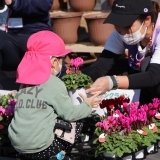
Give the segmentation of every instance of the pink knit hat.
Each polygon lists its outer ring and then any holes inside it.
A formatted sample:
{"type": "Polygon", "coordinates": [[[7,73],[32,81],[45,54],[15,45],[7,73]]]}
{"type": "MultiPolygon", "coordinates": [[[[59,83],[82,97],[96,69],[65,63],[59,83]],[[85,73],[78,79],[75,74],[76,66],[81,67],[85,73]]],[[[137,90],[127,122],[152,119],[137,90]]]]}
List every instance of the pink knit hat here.
{"type": "Polygon", "coordinates": [[[51,66],[50,57],[52,56],[56,57],[60,57],[64,56],[69,53],[73,50],[65,49],[65,45],[63,41],[59,36],[54,33],[50,31],[40,31],[30,36],[27,43],[27,51],[24,56],[18,67],[17,72],[17,77],[16,82],[18,83],[36,85],[45,83],[49,78],[51,74],[51,66]]]}

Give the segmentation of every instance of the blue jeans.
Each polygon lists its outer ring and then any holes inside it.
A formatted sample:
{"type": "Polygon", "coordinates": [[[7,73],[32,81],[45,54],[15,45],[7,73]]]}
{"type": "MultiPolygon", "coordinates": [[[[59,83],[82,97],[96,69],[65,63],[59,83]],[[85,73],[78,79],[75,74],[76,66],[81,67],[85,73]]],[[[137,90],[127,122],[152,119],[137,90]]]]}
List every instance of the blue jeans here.
{"type": "Polygon", "coordinates": [[[2,25],[6,24],[6,22],[8,14],[8,10],[4,11],[6,12],[0,13],[0,25],[2,25]]]}

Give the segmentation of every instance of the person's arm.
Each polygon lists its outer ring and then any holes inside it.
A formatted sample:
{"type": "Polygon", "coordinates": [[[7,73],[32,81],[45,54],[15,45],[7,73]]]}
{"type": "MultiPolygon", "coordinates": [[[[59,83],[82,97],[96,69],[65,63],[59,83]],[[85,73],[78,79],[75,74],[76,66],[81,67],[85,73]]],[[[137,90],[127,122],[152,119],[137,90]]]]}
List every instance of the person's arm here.
{"type": "Polygon", "coordinates": [[[152,56],[152,57],[146,71],[144,72],[139,73],[130,75],[127,76],[129,77],[123,76],[117,76],[117,78],[119,82],[119,88],[121,88],[128,89],[126,88],[133,89],[137,89],[141,88],[152,87],[158,85],[160,82],[160,34],[159,34],[156,40],[156,45],[154,53],[152,56]]]}
{"type": "Polygon", "coordinates": [[[63,82],[57,78],[54,78],[54,81],[53,81],[48,84],[47,83],[47,88],[45,88],[46,92],[45,96],[47,96],[50,101],[49,103],[53,108],[57,115],[65,120],[70,121],[74,121],[85,118],[92,112],[92,107],[94,107],[94,104],[98,106],[97,104],[99,104],[101,99],[99,98],[94,98],[98,95],[91,96],[93,97],[87,98],[82,96],[85,102],[83,102],[79,105],[73,105],[71,99],[68,95],[68,93],[65,86],[63,82]]]}
{"type": "Polygon", "coordinates": [[[33,16],[46,14],[48,13],[52,5],[53,1],[54,0],[44,0],[46,1],[42,0],[5,0],[7,5],[11,8],[13,9],[13,11],[21,13],[24,15],[31,15],[33,16]],[[12,1],[14,2],[11,2],[12,1]]]}
{"type": "Polygon", "coordinates": [[[134,74],[128,76],[129,81],[129,85],[128,88],[131,89],[136,89],[148,87],[152,87],[158,85],[160,82],[160,64],[150,64],[148,70],[145,72],[134,74]]]}
{"type": "Polygon", "coordinates": [[[90,66],[82,70],[82,73],[89,75],[92,79],[94,81],[98,78],[103,76],[107,75],[107,74],[112,67],[114,63],[116,60],[117,59],[121,56],[119,55],[118,55],[110,51],[104,49],[101,54],[99,58],[98,58],[96,62],[95,62],[90,66]]]}
{"type": "Polygon", "coordinates": [[[82,70],[83,73],[89,75],[92,79],[94,81],[98,78],[103,76],[107,75],[107,74],[110,70],[114,64],[116,59],[118,59],[119,58],[121,54],[123,54],[125,49],[123,43],[122,39],[116,31],[114,31],[109,37],[104,47],[104,49],[99,57],[96,62],[95,62],[90,66],[89,67],[82,70]]]}

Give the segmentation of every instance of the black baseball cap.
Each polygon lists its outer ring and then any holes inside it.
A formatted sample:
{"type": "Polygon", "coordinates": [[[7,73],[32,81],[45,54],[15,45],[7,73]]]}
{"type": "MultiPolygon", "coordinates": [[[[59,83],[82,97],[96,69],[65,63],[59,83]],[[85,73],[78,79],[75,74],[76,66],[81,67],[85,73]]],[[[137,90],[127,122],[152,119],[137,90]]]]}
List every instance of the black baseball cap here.
{"type": "Polygon", "coordinates": [[[111,12],[105,20],[104,23],[110,23],[116,25],[116,26],[125,27],[129,26],[137,19],[139,15],[143,14],[147,14],[152,12],[153,10],[152,4],[151,0],[115,0],[113,4],[111,12]]]}

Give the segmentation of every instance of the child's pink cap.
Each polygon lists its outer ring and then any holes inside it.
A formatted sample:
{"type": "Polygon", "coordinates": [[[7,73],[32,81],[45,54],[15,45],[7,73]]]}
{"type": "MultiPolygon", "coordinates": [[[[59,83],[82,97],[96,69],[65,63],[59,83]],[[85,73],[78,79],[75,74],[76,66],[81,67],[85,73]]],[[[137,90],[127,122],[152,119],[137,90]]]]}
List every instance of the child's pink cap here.
{"type": "Polygon", "coordinates": [[[56,57],[61,57],[66,55],[71,52],[73,51],[69,49],[65,49],[65,45],[63,41],[59,36],[54,33],[50,31],[40,31],[30,36],[27,43],[27,51],[24,56],[18,67],[17,72],[17,77],[16,81],[17,83],[28,84],[36,85],[45,83],[49,78],[51,74],[51,65],[50,58],[51,56],[56,57]]]}

